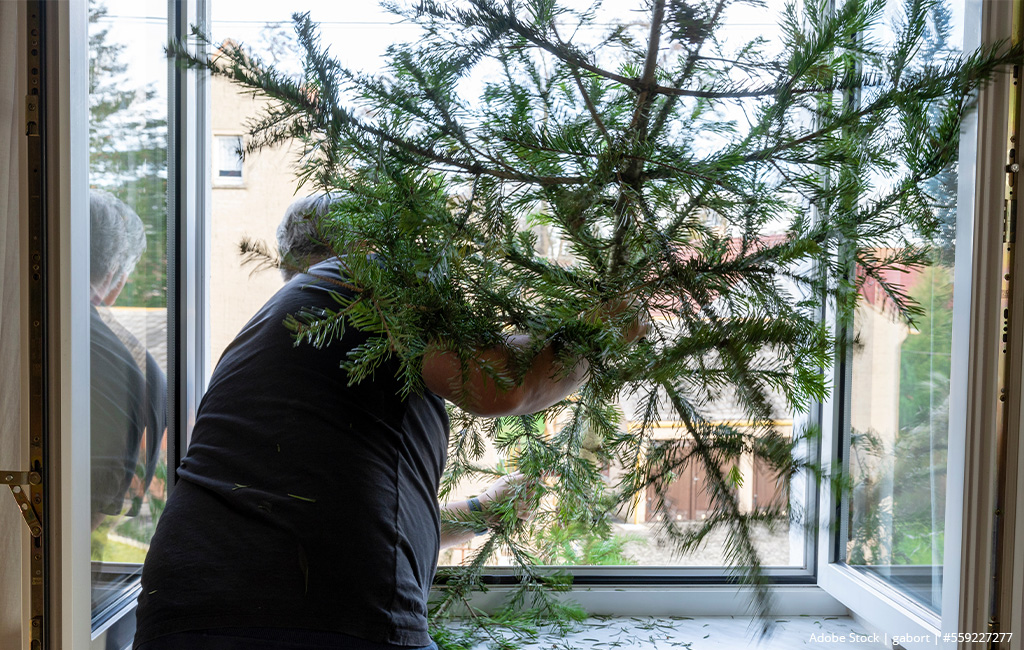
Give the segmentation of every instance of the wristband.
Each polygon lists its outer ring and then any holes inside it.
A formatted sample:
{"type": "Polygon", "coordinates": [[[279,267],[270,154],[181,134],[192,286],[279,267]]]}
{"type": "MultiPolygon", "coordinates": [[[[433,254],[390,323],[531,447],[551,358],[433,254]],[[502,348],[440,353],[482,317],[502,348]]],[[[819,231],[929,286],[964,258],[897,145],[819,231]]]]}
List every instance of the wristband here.
{"type": "MultiPolygon", "coordinates": [[[[482,506],[478,498],[474,496],[467,499],[470,512],[483,512],[482,506]]],[[[489,528],[486,525],[481,527],[472,529],[476,536],[480,536],[489,532],[489,528]]]]}

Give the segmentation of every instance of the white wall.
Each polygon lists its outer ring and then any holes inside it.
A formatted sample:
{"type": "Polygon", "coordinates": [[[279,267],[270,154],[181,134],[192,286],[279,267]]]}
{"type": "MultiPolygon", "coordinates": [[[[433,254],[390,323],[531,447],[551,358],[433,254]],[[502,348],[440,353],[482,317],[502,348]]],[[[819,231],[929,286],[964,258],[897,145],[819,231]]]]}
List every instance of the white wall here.
{"type": "MultiPolygon", "coordinates": [[[[25,89],[24,84],[24,6],[22,2],[0,1],[0,469],[19,470],[28,468],[22,442],[26,412],[21,391],[23,372],[23,289],[20,280],[22,233],[19,227],[25,204],[23,162],[25,153],[24,116],[25,89]]],[[[23,648],[22,628],[25,612],[22,598],[23,578],[23,553],[27,529],[20,515],[15,501],[6,486],[0,486],[0,648],[23,648]]]]}

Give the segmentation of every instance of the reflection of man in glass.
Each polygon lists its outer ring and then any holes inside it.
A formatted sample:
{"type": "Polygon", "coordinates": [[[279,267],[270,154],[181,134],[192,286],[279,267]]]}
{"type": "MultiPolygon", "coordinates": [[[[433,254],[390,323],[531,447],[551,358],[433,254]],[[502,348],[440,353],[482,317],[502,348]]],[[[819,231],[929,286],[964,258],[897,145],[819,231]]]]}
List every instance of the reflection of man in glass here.
{"type": "Polygon", "coordinates": [[[94,530],[107,515],[120,515],[133,478],[138,475],[144,487],[152,478],[159,455],[159,447],[166,425],[166,379],[158,364],[136,337],[115,319],[108,308],[113,305],[146,247],[144,227],[138,215],[122,202],[106,192],[92,191],[90,195],[91,244],[90,293],[91,365],[91,518],[94,530]],[[145,458],[139,459],[144,444],[145,458]]]}

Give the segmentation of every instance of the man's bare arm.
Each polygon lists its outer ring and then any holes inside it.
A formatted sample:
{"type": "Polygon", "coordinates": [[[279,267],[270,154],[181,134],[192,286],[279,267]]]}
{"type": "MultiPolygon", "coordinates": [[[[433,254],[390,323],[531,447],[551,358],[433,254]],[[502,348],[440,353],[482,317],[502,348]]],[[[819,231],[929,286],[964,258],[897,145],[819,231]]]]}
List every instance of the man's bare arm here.
{"type": "MultiPolygon", "coordinates": [[[[589,365],[584,359],[579,359],[572,368],[565,369],[557,358],[552,346],[548,345],[535,355],[518,385],[506,388],[498,386],[492,374],[510,377],[510,352],[502,348],[493,348],[476,353],[468,362],[464,372],[458,353],[431,345],[424,356],[422,375],[428,389],[470,413],[484,418],[537,413],[560,401],[577,390],[584,383],[589,365]]],[[[531,343],[525,334],[509,337],[509,346],[524,349],[531,343]]]]}
{"type": "Polygon", "coordinates": [[[465,544],[475,537],[478,533],[471,527],[460,522],[471,512],[468,500],[452,502],[441,505],[442,521],[440,529],[440,549],[444,549],[465,544]]]}
{"type": "MultiPolygon", "coordinates": [[[[494,375],[512,378],[510,349],[493,348],[477,352],[471,356],[464,369],[456,352],[434,345],[429,346],[424,354],[422,375],[427,388],[471,414],[483,417],[496,417],[537,413],[557,403],[580,388],[585,381],[589,366],[586,360],[581,358],[574,361],[572,367],[565,367],[557,355],[553,346],[549,343],[535,355],[521,381],[511,387],[501,387],[494,381],[494,375]]],[[[612,303],[607,303],[587,317],[599,320],[614,317],[633,306],[631,301],[623,299],[612,303]]],[[[642,314],[623,329],[624,339],[630,343],[646,335],[651,322],[642,314]]],[[[527,335],[515,335],[508,338],[508,348],[526,350],[532,342],[527,335]]]]}

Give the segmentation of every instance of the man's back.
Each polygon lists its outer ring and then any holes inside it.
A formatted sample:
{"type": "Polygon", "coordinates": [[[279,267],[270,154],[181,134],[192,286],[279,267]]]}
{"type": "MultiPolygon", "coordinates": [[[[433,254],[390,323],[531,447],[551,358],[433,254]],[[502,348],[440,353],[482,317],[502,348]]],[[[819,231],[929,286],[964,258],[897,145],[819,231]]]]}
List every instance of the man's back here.
{"type": "MultiPolygon", "coordinates": [[[[339,632],[379,642],[413,646],[429,645],[424,601],[435,571],[438,543],[437,489],[446,456],[448,424],[443,401],[432,393],[400,399],[396,363],[384,363],[372,378],[352,387],[339,365],[349,350],[367,341],[366,335],[351,328],[322,350],[306,344],[296,346],[282,322],[304,308],[338,309],[330,291],[344,292],[339,286],[302,274],[290,282],[254,317],[224,353],[200,407],[190,447],[178,470],[179,482],[158,527],[143,576],[137,644],[166,633],[217,627],[296,627],[339,632]]],[[[311,268],[312,275],[340,280],[337,260],[311,268]]]]}

